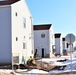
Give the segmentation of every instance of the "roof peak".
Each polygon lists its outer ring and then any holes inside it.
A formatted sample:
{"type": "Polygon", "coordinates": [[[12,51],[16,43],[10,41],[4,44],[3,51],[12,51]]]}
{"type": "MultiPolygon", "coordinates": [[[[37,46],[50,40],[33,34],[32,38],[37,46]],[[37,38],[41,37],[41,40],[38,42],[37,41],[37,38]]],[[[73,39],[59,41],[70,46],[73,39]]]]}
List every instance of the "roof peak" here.
{"type": "Polygon", "coordinates": [[[61,34],[62,33],[55,33],[55,38],[60,38],[61,34]]]}
{"type": "Polygon", "coordinates": [[[51,24],[34,24],[37,25],[53,25],[51,24]]]}
{"type": "Polygon", "coordinates": [[[49,28],[53,25],[51,24],[40,24],[38,25],[34,25],[33,28],[35,30],[46,30],[51,29],[49,28]]]}
{"type": "Polygon", "coordinates": [[[0,5],[9,5],[14,3],[18,1],[21,1],[19,0],[1,0],[0,3],[0,5]]]}

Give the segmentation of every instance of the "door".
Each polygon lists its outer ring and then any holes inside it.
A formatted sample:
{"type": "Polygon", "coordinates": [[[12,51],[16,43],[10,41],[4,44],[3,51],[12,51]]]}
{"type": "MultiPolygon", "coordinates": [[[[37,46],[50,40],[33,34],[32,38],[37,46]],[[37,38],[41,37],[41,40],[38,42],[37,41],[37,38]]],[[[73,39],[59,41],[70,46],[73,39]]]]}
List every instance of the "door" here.
{"type": "Polygon", "coordinates": [[[44,48],[42,48],[42,59],[44,56],[44,48]]]}

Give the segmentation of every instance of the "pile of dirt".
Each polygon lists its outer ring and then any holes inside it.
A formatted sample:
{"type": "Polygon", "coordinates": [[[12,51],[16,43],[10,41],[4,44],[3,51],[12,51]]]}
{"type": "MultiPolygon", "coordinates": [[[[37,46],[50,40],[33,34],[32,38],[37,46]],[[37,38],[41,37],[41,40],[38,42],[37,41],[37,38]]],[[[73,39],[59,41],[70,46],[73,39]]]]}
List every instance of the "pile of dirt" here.
{"type": "Polygon", "coordinates": [[[0,72],[0,75],[16,75],[15,71],[13,74],[4,72],[0,72]]]}
{"type": "Polygon", "coordinates": [[[0,75],[11,75],[8,73],[0,73],[0,75]]]}
{"type": "Polygon", "coordinates": [[[37,61],[36,60],[37,69],[44,70],[45,71],[49,71],[56,67],[56,66],[50,64],[45,62],[37,61]]]}

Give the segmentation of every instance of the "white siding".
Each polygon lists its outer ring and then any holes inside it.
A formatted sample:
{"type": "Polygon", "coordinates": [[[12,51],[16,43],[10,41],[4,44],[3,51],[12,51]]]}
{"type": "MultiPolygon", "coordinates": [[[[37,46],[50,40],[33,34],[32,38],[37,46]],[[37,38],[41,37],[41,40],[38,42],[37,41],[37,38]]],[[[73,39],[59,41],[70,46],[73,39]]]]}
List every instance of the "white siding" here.
{"type": "Polygon", "coordinates": [[[34,44],[34,49],[38,49],[39,56],[42,56],[41,52],[43,51],[41,51],[43,47],[45,50],[44,49],[45,53],[44,51],[45,55],[48,54],[49,54],[49,30],[35,30],[34,33],[34,41],[35,39],[34,44]],[[45,34],[45,38],[41,38],[41,34],[44,33],[45,34]]]}
{"type": "Polygon", "coordinates": [[[0,64],[6,64],[11,63],[11,52],[12,54],[11,49],[11,7],[9,6],[0,6],[0,64]]]}
{"type": "Polygon", "coordinates": [[[60,39],[59,38],[55,38],[55,44],[56,50],[56,54],[60,54],[60,39]]]}
{"type": "Polygon", "coordinates": [[[16,3],[12,4],[12,49],[13,53],[17,53],[21,56],[24,56],[25,58],[25,63],[27,59],[31,56],[33,56],[32,52],[33,48],[32,45],[33,47],[32,43],[33,45],[32,40],[33,42],[32,38],[30,40],[30,36],[31,37],[33,36],[31,35],[32,33],[32,24],[30,16],[31,17],[32,17],[31,14],[30,14],[26,4],[24,1],[25,0],[21,0],[23,1],[20,1],[16,3]],[[26,20],[26,27],[24,28],[23,22],[23,18],[27,19],[26,20]],[[27,49],[23,49],[23,43],[25,42],[27,47],[25,48],[27,49]],[[16,37],[18,37],[18,41],[16,41],[16,37]],[[15,15],[17,12],[17,16],[15,15]]]}
{"type": "Polygon", "coordinates": [[[14,3],[11,5],[6,5],[0,6],[0,64],[8,64],[12,62],[12,52],[14,56],[19,55],[19,62],[23,61],[22,60],[22,56],[24,56],[25,62],[26,64],[26,62],[31,55],[32,57],[34,52],[33,37],[33,28],[32,21],[32,17],[27,6],[25,2],[25,0],[20,0],[22,1],[19,1],[15,3],[14,3]],[[25,23],[26,25],[24,28],[24,20],[22,19],[25,19],[25,23]],[[26,45],[24,48],[23,45],[26,45]]]}
{"type": "Polygon", "coordinates": [[[62,43],[62,38],[61,37],[59,38],[55,38],[55,44],[56,50],[56,54],[62,54],[63,50],[62,43]]]}
{"type": "Polygon", "coordinates": [[[66,41],[63,41],[63,50],[68,48],[67,47],[66,41]]]}
{"type": "Polygon", "coordinates": [[[62,37],[60,37],[60,52],[61,56],[63,52],[62,40],[62,37]]]}
{"type": "Polygon", "coordinates": [[[62,42],[63,46],[63,51],[65,48],[65,41],[62,42]]]}
{"type": "Polygon", "coordinates": [[[49,38],[50,36],[49,40],[49,44],[50,46],[49,45],[50,49],[50,54],[53,53],[53,47],[55,44],[55,40],[53,27],[51,26],[50,30],[49,31],[49,38]]]}

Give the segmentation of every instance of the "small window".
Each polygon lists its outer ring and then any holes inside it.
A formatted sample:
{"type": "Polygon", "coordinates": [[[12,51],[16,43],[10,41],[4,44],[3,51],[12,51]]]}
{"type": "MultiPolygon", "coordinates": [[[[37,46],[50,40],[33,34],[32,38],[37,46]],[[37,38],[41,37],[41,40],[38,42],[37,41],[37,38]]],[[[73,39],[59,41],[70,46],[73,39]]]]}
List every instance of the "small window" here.
{"type": "Polygon", "coordinates": [[[53,38],[53,33],[52,35],[52,40],[53,38]]]}
{"type": "Polygon", "coordinates": [[[17,12],[16,11],[15,16],[17,16],[17,12]]]}
{"type": "Polygon", "coordinates": [[[43,32],[41,35],[42,38],[45,38],[45,34],[43,32]]]}
{"type": "Polygon", "coordinates": [[[16,37],[16,41],[18,41],[18,37],[16,37]]]}
{"type": "Polygon", "coordinates": [[[23,43],[23,49],[26,49],[26,43],[23,43]]]}
{"type": "Polygon", "coordinates": [[[26,28],[26,18],[23,18],[23,27],[26,28]]]}
{"type": "Polygon", "coordinates": [[[67,42],[67,47],[68,49],[69,45],[67,42]]]}
{"type": "Polygon", "coordinates": [[[32,49],[31,54],[33,54],[33,50],[32,49]]]}
{"type": "Polygon", "coordinates": [[[26,28],[25,22],[24,24],[24,28],[26,28]]]}
{"type": "Polygon", "coordinates": [[[25,35],[24,38],[25,40],[25,35]]]}

